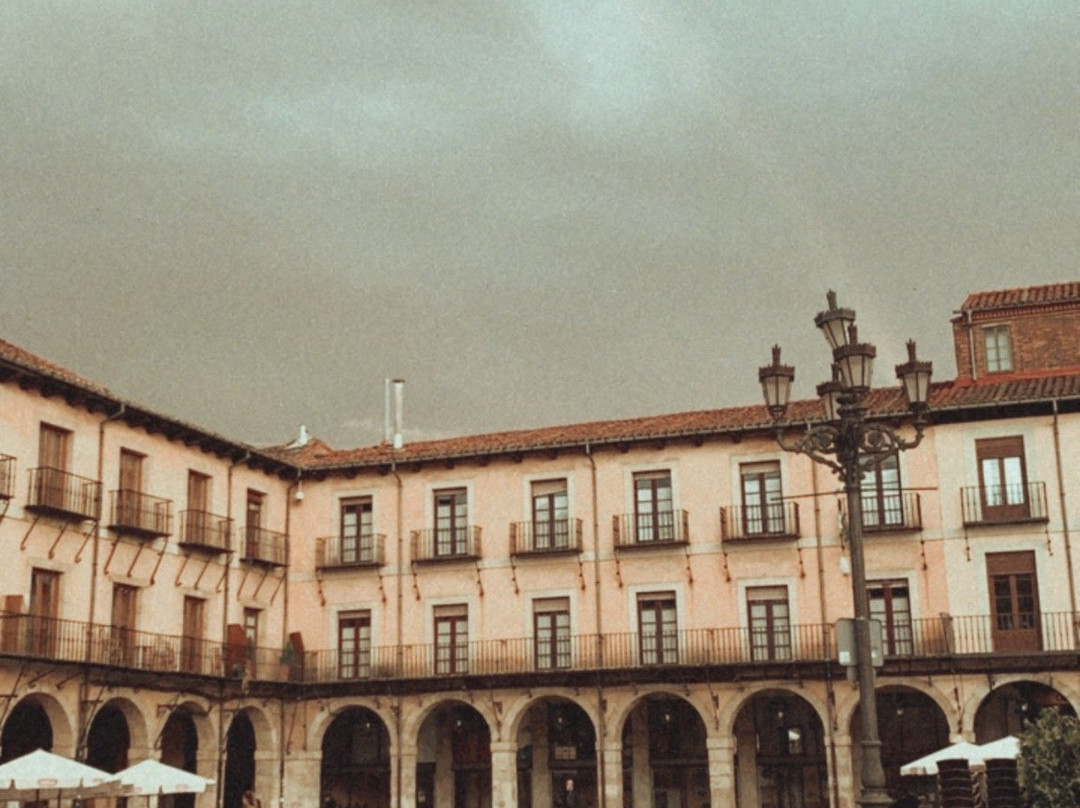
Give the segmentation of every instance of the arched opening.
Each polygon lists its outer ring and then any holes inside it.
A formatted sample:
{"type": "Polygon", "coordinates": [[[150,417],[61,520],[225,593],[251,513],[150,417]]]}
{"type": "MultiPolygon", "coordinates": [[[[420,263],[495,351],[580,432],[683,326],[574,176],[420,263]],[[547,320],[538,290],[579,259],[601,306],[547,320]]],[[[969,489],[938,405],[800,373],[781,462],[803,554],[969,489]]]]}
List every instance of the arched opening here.
{"type": "MultiPolygon", "coordinates": [[[[198,734],[192,717],[186,710],[176,710],[170,716],[162,730],[161,741],[161,762],[197,774],[198,744],[198,734]]],[[[160,808],[195,808],[195,794],[173,794],[160,797],[160,808]]]]}
{"type": "Polygon", "coordinates": [[[982,744],[1022,732],[1026,723],[1035,720],[1043,709],[1055,709],[1066,715],[1075,716],[1075,711],[1063,695],[1049,686],[1029,681],[1016,681],[995,688],[981,703],[976,713],[974,724],[976,742],[982,744]]]}
{"type": "Polygon", "coordinates": [[[53,741],[53,733],[51,723],[44,708],[33,699],[24,699],[13,708],[4,725],[0,738],[0,762],[6,762],[38,749],[52,751],[53,741]]]}
{"type": "Polygon", "coordinates": [[[114,705],[107,704],[98,711],[90,726],[87,738],[87,764],[113,774],[129,766],[129,751],[131,740],[128,722],[122,711],[114,705]]]}
{"type": "MultiPolygon", "coordinates": [[[[901,782],[900,767],[946,746],[949,742],[949,727],[947,717],[933,699],[916,689],[899,686],[880,688],[876,693],[876,703],[882,764],[885,774],[887,791],[895,800],[907,789],[901,782]]],[[[849,730],[852,741],[852,767],[857,787],[860,782],[862,752],[860,743],[861,731],[861,715],[857,707],[852,716],[849,730]]]]}
{"type": "Polygon", "coordinates": [[[696,709],[682,698],[665,695],[654,695],[640,701],[630,713],[622,731],[623,767],[623,789],[629,804],[661,806],[684,806],[700,804],[702,794],[709,795],[709,783],[705,725],[696,709]]]}
{"type": "Polygon", "coordinates": [[[484,717],[471,706],[460,703],[448,703],[436,708],[425,720],[418,735],[417,790],[416,800],[418,808],[490,808],[492,792],[490,738],[490,732],[484,717]]]}
{"type": "Polygon", "coordinates": [[[256,736],[253,724],[246,714],[240,712],[235,715],[230,725],[226,741],[226,760],[224,781],[223,808],[240,808],[244,793],[255,788],[256,768],[255,764],[256,736]]]}
{"type": "Polygon", "coordinates": [[[806,700],[788,691],[772,690],[756,694],[740,709],[735,721],[737,771],[736,776],[737,808],[825,808],[829,805],[828,784],[824,728],[818,714],[806,700]]]}
{"type": "Polygon", "coordinates": [[[546,697],[532,705],[527,712],[517,733],[518,808],[594,808],[598,803],[596,763],[596,734],[592,721],[582,708],[568,699],[546,697]]]}
{"type": "Polygon", "coordinates": [[[348,708],[333,719],[323,738],[320,788],[322,808],[387,808],[390,804],[390,737],[388,729],[378,715],[368,708],[348,708]]]}

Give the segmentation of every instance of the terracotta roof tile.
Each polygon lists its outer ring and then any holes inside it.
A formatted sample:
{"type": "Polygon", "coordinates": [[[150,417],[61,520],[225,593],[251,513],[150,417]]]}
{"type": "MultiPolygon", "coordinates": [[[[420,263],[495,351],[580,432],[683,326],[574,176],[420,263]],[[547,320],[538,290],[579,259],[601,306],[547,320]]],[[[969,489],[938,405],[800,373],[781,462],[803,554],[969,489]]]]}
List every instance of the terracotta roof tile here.
{"type": "Polygon", "coordinates": [[[107,396],[111,395],[107,388],[78,375],[67,369],[8,342],[0,339],[0,361],[6,361],[31,371],[71,384],[75,385],[88,391],[107,396]]]}
{"type": "Polygon", "coordinates": [[[1080,282],[1068,282],[1045,285],[972,293],[965,300],[961,310],[978,311],[1037,304],[1047,304],[1069,302],[1080,302],[1080,282]]]}

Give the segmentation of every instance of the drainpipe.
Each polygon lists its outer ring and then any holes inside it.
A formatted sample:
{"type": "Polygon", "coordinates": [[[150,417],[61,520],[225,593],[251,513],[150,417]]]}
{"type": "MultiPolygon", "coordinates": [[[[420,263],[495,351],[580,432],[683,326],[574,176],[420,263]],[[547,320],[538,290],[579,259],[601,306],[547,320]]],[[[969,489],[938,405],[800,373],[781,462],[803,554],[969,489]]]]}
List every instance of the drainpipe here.
{"type": "MultiPolygon", "coordinates": [[[[219,808],[223,806],[225,793],[224,770],[226,752],[225,745],[225,703],[224,684],[222,684],[219,705],[217,782],[216,804],[219,808]]],[[[236,467],[245,463],[251,456],[250,450],[245,450],[241,458],[230,463],[227,470],[227,486],[226,517],[231,527],[232,524],[233,502],[233,474],[236,467]]],[[[231,565],[231,556],[227,554],[225,562],[222,628],[222,637],[227,638],[229,588],[230,584],[229,572],[231,565]]]]}
{"type": "MultiPolygon", "coordinates": [[[[296,469],[296,480],[288,486],[286,493],[285,531],[288,552],[282,595],[283,599],[282,634],[281,650],[286,647],[289,640],[289,571],[291,563],[291,513],[295,490],[299,491],[298,497],[302,499],[302,470],[296,469]]],[[[279,748],[279,795],[278,800],[279,808],[284,808],[285,771],[286,767],[286,750],[288,745],[285,706],[286,699],[284,695],[279,700],[280,743],[279,748]]]]}
{"type": "MultiPolygon", "coordinates": [[[[396,591],[396,665],[399,677],[404,675],[403,616],[404,559],[403,516],[403,481],[396,469],[396,458],[392,458],[390,472],[396,480],[396,515],[395,519],[397,564],[398,569],[396,591]]],[[[396,753],[395,778],[395,787],[398,808],[402,807],[404,803],[402,792],[403,782],[402,712],[403,708],[402,695],[398,692],[394,712],[395,719],[394,725],[396,753]]]]}
{"type": "Polygon", "coordinates": [[[1070,604],[1072,631],[1074,648],[1077,641],[1077,607],[1067,504],[1063,475],[1061,446],[1060,440],[1058,401],[1055,397],[1052,402],[1053,408],[1053,435],[1058,493],[1061,511],[1062,525],[1062,532],[1065,550],[1068,585],[1070,604]]]}
{"type": "Polygon", "coordinates": [[[606,746],[606,709],[604,703],[603,674],[604,669],[602,605],[601,600],[600,544],[599,529],[597,481],[597,468],[590,443],[586,442],[584,446],[585,455],[590,464],[591,506],[594,558],[593,562],[594,576],[594,600],[597,647],[598,674],[596,691],[597,695],[598,736],[600,739],[597,778],[599,793],[599,805],[603,808],[606,798],[606,769],[604,757],[604,750],[606,746]]]}
{"type": "Polygon", "coordinates": [[[971,377],[973,381],[978,378],[975,356],[973,333],[973,326],[970,310],[965,309],[961,312],[964,316],[965,320],[964,324],[967,332],[967,339],[971,377]]]}

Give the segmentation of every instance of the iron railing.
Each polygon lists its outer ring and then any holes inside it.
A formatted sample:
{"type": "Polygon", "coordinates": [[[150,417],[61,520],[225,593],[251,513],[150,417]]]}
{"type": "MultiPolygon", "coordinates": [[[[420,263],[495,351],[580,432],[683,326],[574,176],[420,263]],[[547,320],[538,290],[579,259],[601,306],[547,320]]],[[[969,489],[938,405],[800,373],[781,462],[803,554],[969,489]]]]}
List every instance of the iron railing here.
{"type": "Polygon", "coordinates": [[[149,538],[153,538],[170,535],[172,528],[172,501],[153,496],[131,489],[118,489],[110,492],[110,518],[108,527],[115,531],[149,538]]]}
{"type": "Polygon", "coordinates": [[[316,540],[316,566],[324,569],[371,566],[380,566],[385,563],[384,551],[386,539],[385,534],[371,533],[363,533],[356,536],[343,537],[339,536],[321,537],[316,540]]]}
{"type": "Polygon", "coordinates": [[[800,535],[799,511],[797,502],[787,501],[758,506],[729,506],[720,508],[721,533],[722,541],[749,541],[796,538],[800,535]]]}
{"type": "Polygon", "coordinates": [[[512,555],[521,555],[580,552],[582,545],[582,521],[574,517],[540,522],[528,521],[511,522],[510,527],[510,545],[512,555]]]}
{"type": "Polygon", "coordinates": [[[963,521],[965,526],[987,525],[1032,522],[1047,522],[1048,518],[1045,483],[1041,481],[1015,484],[972,486],[961,488],[963,521]]]}
{"type": "MultiPolygon", "coordinates": [[[[523,637],[468,642],[458,655],[429,644],[359,647],[344,654],[335,649],[309,651],[302,654],[270,647],[229,648],[224,642],[11,612],[0,612],[0,655],[168,673],[273,681],[332,682],[336,681],[435,678],[449,675],[550,674],[555,678],[570,670],[612,670],[709,666],[751,666],[837,660],[836,633],[832,625],[808,624],[776,628],[765,643],[760,632],[744,627],[682,630],[644,639],[635,632],[554,636],[559,652],[553,658],[548,645],[523,637]],[[452,668],[445,664],[450,656],[456,659],[452,668]]],[[[1011,654],[1077,653],[1080,613],[1047,612],[1019,622],[1006,615],[941,616],[911,620],[883,631],[884,658],[893,659],[1011,654]]]]}
{"type": "Polygon", "coordinates": [[[417,530],[411,531],[411,557],[414,562],[424,562],[475,559],[481,557],[481,530],[479,526],[470,525],[457,527],[417,530]]]}
{"type": "Polygon", "coordinates": [[[231,548],[232,519],[214,514],[206,511],[189,509],[181,512],[181,526],[179,544],[185,547],[218,552],[229,552],[231,548]]]}
{"type": "Polygon", "coordinates": [[[615,549],[624,549],[642,547],[652,547],[660,545],[685,544],[689,541],[689,524],[687,510],[650,511],[643,510],[638,512],[621,514],[613,516],[613,530],[615,549]]]}
{"type": "Polygon", "coordinates": [[[244,529],[244,545],[242,558],[245,562],[275,567],[287,566],[288,561],[288,536],[284,533],[274,531],[258,526],[246,525],[244,529]]]}
{"type": "MultiPolygon", "coordinates": [[[[862,499],[862,514],[863,529],[865,533],[879,533],[895,531],[917,531],[922,529],[921,497],[918,492],[904,489],[882,491],[864,488],[862,499]]],[[[846,516],[847,508],[845,499],[840,499],[840,512],[846,516]]]]}
{"type": "Polygon", "coordinates": [[[102,486],[97,480],[75,475],[59,469],[48,467],[41,467],[29,470],[29,486],[27,510],[48,515],[85,520],[97,520],[101,512],[102,486]]]}
{"type": "Polygon", "coordinates": [[[8,500],[14,497],[15,458],[4,454],[0,454],[0,500],[8,500]]]}

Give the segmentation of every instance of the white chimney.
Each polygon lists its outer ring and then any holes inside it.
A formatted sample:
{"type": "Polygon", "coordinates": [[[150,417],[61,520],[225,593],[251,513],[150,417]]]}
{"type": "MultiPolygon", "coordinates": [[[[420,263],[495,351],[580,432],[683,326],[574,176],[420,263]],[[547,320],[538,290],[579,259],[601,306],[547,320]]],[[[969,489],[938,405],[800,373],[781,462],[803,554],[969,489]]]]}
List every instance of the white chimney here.
{"type": "Polygon", "coordinates": [[[402,430],[403,408],[403,395],[404,379],[397,378],[395,379],[387,379],[385,383],[384,438],[384,442],[392,445],[394,449],[401,449],[403,445],[402,430]],[[391,391],[393,391],[393,410],[391,399],[391,391]]]}

